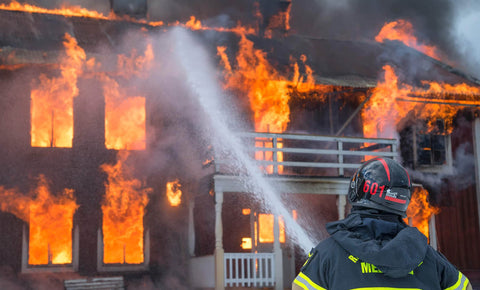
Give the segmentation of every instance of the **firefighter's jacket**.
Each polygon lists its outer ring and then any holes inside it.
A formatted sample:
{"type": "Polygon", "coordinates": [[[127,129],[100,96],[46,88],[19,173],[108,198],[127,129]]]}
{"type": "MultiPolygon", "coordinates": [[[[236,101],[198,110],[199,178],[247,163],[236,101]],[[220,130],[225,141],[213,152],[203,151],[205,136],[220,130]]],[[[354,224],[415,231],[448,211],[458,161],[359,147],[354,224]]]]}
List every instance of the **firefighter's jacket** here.
{"type": "Polygon", "coordinates": [[[372,215],[367,215],[353,212],[346,219],[327,224],[327,230],[331,237],[322,241],[310,252],[307,260],[293,283],[295,289],[326,289],[333,290],[356,289],[445,289],[467,289],[468,279],[451,264],[445,257],[428,245],[426,237],[415,228],[407,226],[396,216],[390,219],[380,219],[372,215]]]}

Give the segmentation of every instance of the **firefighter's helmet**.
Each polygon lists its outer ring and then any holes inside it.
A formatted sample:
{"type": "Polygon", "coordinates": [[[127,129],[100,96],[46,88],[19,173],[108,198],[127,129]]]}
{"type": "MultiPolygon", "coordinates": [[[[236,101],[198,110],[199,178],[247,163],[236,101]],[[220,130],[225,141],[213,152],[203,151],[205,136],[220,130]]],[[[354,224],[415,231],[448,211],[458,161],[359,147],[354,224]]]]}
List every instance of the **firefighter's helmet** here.
{"type": "Polygon", "coordinates": [[[368,161],[361,166],[352,177],[350,184],[348,195],[349,202],[354,206],[372,208],[400,215],[406,218],[406,211],[410,202],[412,185],[408,171],[396,161],[389,158],[375,158],[368,161]]]}

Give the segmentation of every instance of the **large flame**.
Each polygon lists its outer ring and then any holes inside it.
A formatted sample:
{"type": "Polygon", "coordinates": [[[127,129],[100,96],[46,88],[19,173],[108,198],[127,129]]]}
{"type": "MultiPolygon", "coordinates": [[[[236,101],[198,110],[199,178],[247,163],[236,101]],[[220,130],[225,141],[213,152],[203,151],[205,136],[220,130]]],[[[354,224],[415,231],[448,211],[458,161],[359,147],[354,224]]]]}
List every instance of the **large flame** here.
{"type": "Polygon", "coordinates": [[[406,45],[415,49],[433,58],[440,60],[436,47],[423,44],[422,45],[414,35],[413,25],[408,21],[402,19],[398,19],[400,20],[389,22],[384,25],[379,33],[374,39],[378,42],[382,42],[385,40],[397,40],[402,42],[406,45]]]}
{"type": "Polygon", "coordinates": [[[429,238],[429,221],[432,215],[439,213],[439,209],[431,205],[428,201],[428,191],[423,188],[415,187],[412,196],[409,206],[407,210],[407,217],[411,222],[412,226],[417,227],[425,236],[429,238]]]}
{"type": "MultiPolygon", "coordinates": [[[[129,96],[126,89],[120,86],[114,78],[102,74],[103,88],[105,99],[105,144],[107,149],[127,150],[144,150],[146,147],[146,130],[145,126],[146,114],[145,96],[129,96]]],[[[143,56],[137,56],[135,49],[132,53],[130,57],[120,55],[118,59],[118,75],[127,79],[133,76],[143,76],[151,67],[154,58],[152,46],[148,45],[143,56]]]]}
{"type": "Polygon", "coordinates": [[[131,170],[126,164],[129,153],[126,151],[119,151],[117,163],[113,165],[105,164],[100,167],[108,174],[108,181],[105,185],[107,190],[102,204],[103,220],[103,224],[102,228],[103,232],[104,255],[103,259],[105,264],[114,263],[120,263],[139,264],[144,262],[144,230],[143,219],[146,206],[148,202],[148,194],[152,188],[146,188],[139,179],[135,179],[132,175],[131,170]]]}
{"type": "MultiPolygon", "coordinates": [[[[295,90],[299,92],[318,91],[325,91],[329,88],[325,86],[316,85],[312,76],[313,72],[309,66],[305,64],[306,70],[306,76],[300,74],[297,62],[294,63],[294,73],[292,79],[289,79],[278,72],[268,61],[266,53],[259,49],[255,49],[252,41],[248,40],[245,34],[240,34],[239,49],[236,59],[236,64],[235,68],[231,65],[227,55],[225,47],[217,47],[217,52],[221,59],[221,62],[224,68],[225,88],[230,90],[239,92],[248,97],[253,116],[255,128],[255,132],[264,132],[281,133],[285,131],[290,120],[290,108],[289,106],[290,94],[295,90]]],[[[273,156],[272,151],[258,151],[256,154],[256,159],[261,160],[273,160],[273,156]]],[[[259,147],[271,148],[273,145],[271,140],[261,140],[255,144],[259,147]]],[[[284,159],[282,152],[278,152],[276,160],[280,162],[284,159]]],[[[265,170],[269,173],[273,173],[273,166],[268,166],[265,170]]],[[[306,57],[302,55],[301,60],[305,63],[306,57]]],[[[276,147],[282,148],[281,141],[276,147]]],[[[279,173],[283,172],[283,168],[279,167],[279,173]]]]}
{"type": "Polygon", "coordinates": [[[15,189],[6,189],[0,185],[0,203],[2,211],[9,212],[29,223],[28,264],[33,265],[64,264],[68,264],[72,262],[72,240],[73,216],[78,206],[73,196],[73,190],[66,189],[61,193],[53,196],[50,191],[47,179],[41,175],[38,182],[37,188],[28,196],[22,194],[15,189]]]}
{"type": "Polygon", "coordinates": [[[453,85],[443,83],[427,81],[422,82],[425,88],[415,88],[407,84],[400,82],[392,66],[384,65],[384,79],[379,81],[373,90],[369,99],[362,113],[364,136],[370,138],[380,137],[387,138],[394,138],[396,133],[398,123],[409,114],[417,119],[429,120],[431,129],[433,126],[433,122],[438,119],[443,119],[447,125],[447,134],[453,127],[448,125],[452,122],[453,118],[462,107],[455,104],[463,104],[480,106],[480,101],[477,100],[480,93],[480,88],[470,86],[464,83],[453,85]],[[453,99],[452,95],[462,99],[453,99]]]}
{"type": "Polygon", "coordinates": [[[64,44],[66,51],[66,56],[60,60],[60,65],[61,71],[60,76],[49,78],[45,74],[40,75],[38,86],[31,91],[31,145],[37,147],[72,147],[73,133],[73,99],[78,95],[77,78],[81,74],[86,57],[84,50],[78,46],[76,40],[68,34],[65,34],[65,39],[64,44]]]}

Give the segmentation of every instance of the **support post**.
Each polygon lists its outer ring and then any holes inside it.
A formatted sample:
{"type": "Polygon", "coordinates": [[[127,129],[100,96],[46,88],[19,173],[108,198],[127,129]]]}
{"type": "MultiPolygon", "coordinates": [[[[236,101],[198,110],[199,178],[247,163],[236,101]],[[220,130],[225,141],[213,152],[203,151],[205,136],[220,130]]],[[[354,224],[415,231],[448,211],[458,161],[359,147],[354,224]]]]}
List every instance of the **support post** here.
{"type": "Polygon", "coordinates": [[[195,197],[191,197],[188,201],[188,240],[189,254],[192,258],[195,254],[195,240],[194,219],[194,213],[195,201],[195,197]]]}
{"type": "MultiPolygon", "coordinates": [[[[473,129],[473,136],[475,167],[475,178],[477,202],[477,211],[480,212],[480,119],[476,118],[474,122],[473,129]]],[[[480,219],[480,214],[479,217],[480,219]]]]}
{"type": "Polygon", "coordinates": [[[283,257],[282,250],[280,246],[279,235],[280,232],[279,227],[279,218],[277,214],[274,214],[274,241],[273,246],[274,258],[274,262],[275,286],[274,290],[283,290],[283,257]]]}
{"type": "Polygon", "coordinates": [[[344,219],[345,217],[345,207],[347,202],[346,201],[346,195],[338,195],[337,203],[338,207],[338,214],[339,220],[344,219]]]}
{"type": "Polygon", "coordinates": [[[215,192],[215,249],[214,253],[215,263],[215,290],[225,290],[225,283],[224,260],[223,237],[222,209],[223,201],[223,192],[215,192]]]}

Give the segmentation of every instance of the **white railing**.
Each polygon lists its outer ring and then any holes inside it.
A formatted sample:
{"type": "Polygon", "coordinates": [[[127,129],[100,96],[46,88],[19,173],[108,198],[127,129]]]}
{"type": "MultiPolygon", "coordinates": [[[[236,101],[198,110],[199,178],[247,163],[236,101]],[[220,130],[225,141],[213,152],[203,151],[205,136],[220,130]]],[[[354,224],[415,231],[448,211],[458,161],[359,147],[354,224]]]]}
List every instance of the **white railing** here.
{"type": "Polygon", "coordinates": [[[274,287],[275,277],[274,253],[224,253],[224,278],[226,287],[237,287],[241,286],[250,287],[274,287]]]}
{"type": "MultiPolygon", "coordinates": [[[[257,163],[263,168],[265,173],[274,174],[301,175],[328,175],[345,176],[350,174],[346,170],[354,170],[369,156],[379,156],[393,158],[398,156],[396,139],[372,138],[362,138],[293,134],[259,133],[250,132],[237,134],[243,142],[244,149],[255,158],[257,163]]],[[[227,152],[220,154],[216,151],[215,162],[217,172],[226,173],[232,173],[239,168],[229,168],[229,164],[237,164],[230,159],[232,155],[227,152]]]]}

